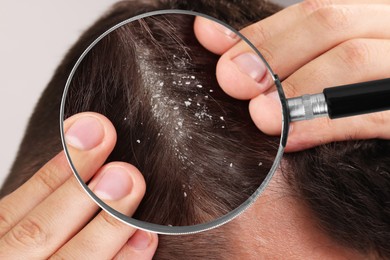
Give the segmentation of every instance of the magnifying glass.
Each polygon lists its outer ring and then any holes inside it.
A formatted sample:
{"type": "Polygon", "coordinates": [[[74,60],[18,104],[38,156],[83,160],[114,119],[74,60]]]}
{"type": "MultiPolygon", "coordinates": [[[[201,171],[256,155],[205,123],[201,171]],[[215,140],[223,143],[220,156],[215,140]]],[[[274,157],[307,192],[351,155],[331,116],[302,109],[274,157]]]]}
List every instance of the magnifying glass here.
{"type": "Polygon", "coordinates": [[[66,156],[76,177],[86,192],[102,209],[123,222],[143,230],[164,234],[188,234],[212,229],[230,221],[247,209],[265,189],[278,166],[286,144],[290,122],[325,116],[336,118],[390,109],[390,79],[329,88],[318,94],[286,99],[279,79],[258,50],[241,34],[232,27],[204,14],[180,10],[162,10],[143,14],[124,21],[107,30],[87,47],[75,64],[66,83],[61,104],[60,115],[61,137],[66,156]],[[264,63],[273,81],[273,88],[277,90],[282,106],[283,122],[279,137],[268,136],[257,129],[250,118],[247,102],[236,100],[226,95],[218,85],[215,75],[217,56],[204,49],[197,40],[193,31],[193,23],[196,16],[201,16],[225,27],[247,44],[264,63]],[[87,111],[93,111],[103,114],[114,124],[118,135],[117,144],[107,161],[124,161],[135,165],[144,175],[147,189],[143,200],[135,215],[129,216],[115,207],[115,203],[100,199],[88,186],[90,180],[84,180],[73,163],[71,150],[67,146],[64,136],[64,120],[74,114],[87,111]],[[88,98],[79,98],[84,93],[89,93],[88,98]]]}

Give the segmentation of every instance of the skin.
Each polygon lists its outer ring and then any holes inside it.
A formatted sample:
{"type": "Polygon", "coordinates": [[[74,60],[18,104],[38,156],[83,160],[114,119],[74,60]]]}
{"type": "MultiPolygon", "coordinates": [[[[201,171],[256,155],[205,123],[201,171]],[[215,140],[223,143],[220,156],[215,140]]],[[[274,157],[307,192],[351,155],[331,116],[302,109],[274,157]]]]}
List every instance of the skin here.
{"type": "Polygon", "coordinates": [[[307,207],[303,204],[301,200],[289,192],[289,187],[281,173],[278,169],[269,185],[265,191],[251,207],[234,221],[239,225],[238,245],[237,248],[241,248],[240,256],[241,254],[243,259],[333,259],[338,260],[353,259],[357,260],[362,259],[369,259],[369,257],[353,250],[342,246],[330,238],[320,230],[312,214],[307,207]]]}
{"type": "MultiPolygon", "coordinates": [[[[98,207],[84,192],[73,176],[63,151],[45,165],[27,182],[18,189],[0,201],[0,259],[42,259],[46,258],[59,259],[152,259],[158,243],[158,235],[137,230],[114,219],[103,211],[97,214],[98,207]]],[[[266,190],[248,211],[234,220],[239,227],[235,230],[237,254],[248,259],[367,259],[367,257],[339,245],[319,230],[311,213],[301,201],[289,193],[288,185],[278,170],[266,190]]],[[[145,192],[145,185],[142,175],[134,166],[121,162],[115,162],[102,166],[106,158],[112,150],[116,141],[115,129],[106,117],[98,114],[88,112],[75,115],[65,121],[65,134],[69,135],[71,127],[87,117],[88,124],[81,124],[80,138],[87,138],[88,149],[81,145],[71,137],[66,138],[73,161],[84,181],[91,179],[89,186],[94,192],[108,169],[118,174],[118,168],[125,171],[120,182],[131,180],[131,184],[122,186],[123,192],[120,198],[110,199],[97,195],[107,203],[124,213],[131,214],[135,211],[145,192]],[[91,127],[91,118],[97,125],[91,127]]]]}
{"type": "MultiPolygon", "coordinates": [[[[350,1],[334,0],[330,1],[307,1],[284,10],[262,21],[243,29],[242,33],[258,48],[281,78],[287,97],[319,92],[325,87],[380,78],[389,77],[390,65],[386,56],[390,53],[389,34],[390,1],[360,0],[350,1]],[[286,55],[292,62],[284,63],[286,55]],[[316,43],[308,46],[307,42],[316,43]]],[[[27,258],[41,258],[151,259],[157,247],[158,241],[157,235],[140,231],[123,224],[98,210],[73,177],[64,154],[60,153],[50,161],[27,182],[14,192],[0,201],[0,259],[27,258]]],[[[240,226],[236,233],[239,252],[250,259],[268,258],[311,259],[354,259],[365,258],[352,250],[342,247],[320,231],[307,207],[287,192],[288,188],[278,172],[266,191],[247,212],[235,220],[240,226]]],[[[110,193],[100,193],[104,201],[130,214],[134,212],[145,191],[145,183],[139,171],[128,163],[116,162],[101,166],[116,143],[116,133],[111,123],[103,116],[93,113],[82,113],[66,119],[65,126],[66,133],[81,118],[96,119],[99,126],[94,135],[87,135],[87,143],[80,146],[75,131],[67,140],[76,167],[85,181],[90,180],[90,189],[95,190],[107,171],[122,172],[118,174],[125,184],[121,193],[111,194],[111,199],[107,199],[110,193]]],[[[218,78],[222,88],[233,97],[251,100],[250,107],[252,118],[260,129],[269,134],[277,134],[280,127],[279,103],[268,93],[272,93],[267,76],[259,83],[241,73],[231,61],[238,55],[249,51],[239,40],[228,35],[206,20],[198,18],[195,24],[195,31],[201,43],[215,53],[222,54],[217,70],[218,78]],[[236,75],[233,86],[225,78],[229,75],[236,75]],[[258,114],[259,108],[267,112],[258,114]]],[[[327,142],[356,138],[390,138],[389,111],[355,118],[332,121],[325,119],[295,124],[289,138],[288,151],[300,150],[327,142]]],[[[78,131],[80,139],[86,131],[78,131]]]]}
{"type": "MultiPolygon", "coordinates": [[[[126,257],[132,259],[151,259],[157,247],[158,241],[157,235],[137,230],[114,219],[103,211],[97,214],[98,206],[90,199],[77,182],[73,175],[62,151],[44,166],[27,182],[15,191],[0,201],[0,259],[45,259],[50,257],[56,259],[106,259],[126,257]]],[[[64,130],[67,136],[72,131],[72,135],[69,139],[72,144],[68,143],[73,162],[79,171],[80,175],[86,181],[92,178],[89,187],[94,191],[103,175],[109,172],[120,175],[118,180],[128,184],[123,186],[121,194],[114,194],[114,199],[98,196],[107,203],[113,204],[125,213],[131,214],[135,211],[145,192],[145,183],[141,174],[134,166],[121,162],[115,162],[102,166],[104,162],[114,147],[116,140],[116,132],[110,121],[103,116],[95,113],[82,113],[65,120],[64,130]],[[87,123],[79,124],[77,130],[69,131],[70,128],[85,119],[87,123]],[[79,141],[84,139],[84,145],[79,141]]]]}
{"type": "MultiPolygon", "coordinates": [[[[390,51],[390,0],[384,0],[310,0],[287,8],[272,16],[245,28],[241,31],[259,50],[273,69],[281,79],[285,93],[288,98],[309,94],[320,93],[323,88],[390,77],[390,64],[388,55],[390,51]]],[[[250,110],[252,118],[256,124],[263,132],[274,135],[279,134],[281,127],[281,114],[280,104],[270,84],[271,80],[269,75],[260,80],[255,81],[241,70],[233,61],[237,57],[241,54],[253,52],[246,43],[215,26],[212,21],[199,17],[195,21],[194,29],[199,41],[207,48],[215,53],[222,55],[217,66],[217,78],[224,91],[235,98],[250,100],[250,110]]],[[[293,123],[286,151],[303,150],[320,144],[349,139],[390,138],[390,111],[331,121],[326,118],[303,122],[293,123]]]]}

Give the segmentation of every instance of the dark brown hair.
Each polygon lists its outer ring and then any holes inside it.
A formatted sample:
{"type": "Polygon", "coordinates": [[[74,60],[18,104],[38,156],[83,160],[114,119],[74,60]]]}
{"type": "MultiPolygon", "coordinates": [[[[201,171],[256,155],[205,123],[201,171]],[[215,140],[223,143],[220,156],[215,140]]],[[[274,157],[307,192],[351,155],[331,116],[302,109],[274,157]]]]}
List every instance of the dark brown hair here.
{"type": "Polygon", "coordinates": [[[331,237],[346,247],[350,247],[367,254],[372,254],[387,260],[390,256],[390,248],[389,244],[390,234],[390,142],[386,140],[366,140],[364,141],[349,141],[329,144],[298,153],[286,155],[288,168],[285,175],[294,191],[301,196],[318,220],[320,227],[331,237]]]}
{"type": "Polygon", "coordinates": [[[81,64],[77,71],[70,87],[66,107],[66,116],[85,111],[94,111],[107,116],[113,123],[118,133],[118,142],[108,161],[126,161],[136,166],[144,175],[147,185],[147,191],[135,217],[158,224],[179,226],[204,223],[226,214],[244,202],[260,185],[272,164],[272,158],[276,153],[278,145],[272,138],[261,133],[252,122],[248,113],[247,102],[236,100],[227,96],[218,85],[215,75],[216,64],[218,57],[205,50],[197,41],[193,31],[194,16],[179,14],[167,14],[160,16],[148,17],[124,26],[111,33],[94,47],[81,64]]]}
{"type": "MultiPolygon", "coordinates": [[[[240,202],[258,186],[261,172],[260,161],[265,169],[271,163],[274,155],[270,152],[276,144],[276,139],[262,135],[253,124],[247,112],[248,102],[231,99],[221,91],[215,80],[215,67],[218,57],[209,53],[195,40],[192,28],[194,18],[172,15],[163,19],[145,19],[141,22],[120,28],[100,42],[83,61],[72,82],[66,106],[66,116],[82,111],[94,111],[107,115],[113,123],[118,133],[118,143],[107,161],[118,160],[130,162],[139,168],[144,175],[147,183],[147,194],[136,214],[140,218],[163,224],[181,225],[205,220],[224,213],[240,202]],[[225,193],[213,194],[213,185],[224,186],[225,193]],[[184,102],[189,97],[200,106],[186,106],[184,102]],[[166,200],[158,200],[159,190],[168,193],[166,200]],[[142,36],[149,33],[153,27],[153,40],[148,40],[142,36]],[[213,91],[209,99],[205,98],[204,88],[213,91]],[[207,196],[220,197],[217,205],[207,196]],[[185,80],[190,82],[184,92],[182,85],[185,80]],[[246,189],[240,191],[235,184],[241,183],[246,189]],[[149,214],[145,209],[153,206],[156,210],[149,214]],[[183,191],[190,188],[187,198],[183,198],[183,191]],[[207,183],[209,188],[205,190],[200,183],[207,183]],[[224,124],[229,125],[229,131],[220,126],[224,124]],[[205,145],[205,140],[216,145],[205,145]],[[183,134],[192,137],[180,139],[183,134]],[[230,176],[221,182],[221,176],[230,176]],[[191,116],[198,113],[198,119],[191,116]],[[222,115],[224,120],[218,120],[222,115]]],[[[325,232],[348,247],[356,249],[364,253],[374,253],[384,257],[390,255],[390,248],[387,241],[390,237],[390,175],[389,142],[384,140],[342,142],[326,145],[306,151],[285,156],[284,173],[292,189],[310,208],[325,232]]],[[[31,119],[16,160],[9,176],[1,192],[2,197],[22,184],[42,165],[61,150],[58,125],[58,118],[61,95],[69,72],[84,49],[100,34],[115,24],[137,14],[153,10],[174,8],[199,11],[220,19],[238,29],[274,13],[279,8],[261,1],[125,1],[117,4],[81,37],[62,62],[42,96],[31,119]]],[[[197,235],[171,237],[161,236],[156,258],[163,259],[207,257],[217,259],[234,257],[234,249],[228,250],[234,239],[226,235],[234,229],[234,222],[220,228],[197,235]]]]}

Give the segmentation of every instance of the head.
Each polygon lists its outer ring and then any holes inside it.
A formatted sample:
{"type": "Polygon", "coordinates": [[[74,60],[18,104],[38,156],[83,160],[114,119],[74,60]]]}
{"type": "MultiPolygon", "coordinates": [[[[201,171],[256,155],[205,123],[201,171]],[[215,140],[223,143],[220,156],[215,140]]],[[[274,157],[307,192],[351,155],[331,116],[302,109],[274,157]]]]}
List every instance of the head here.
{"type": "MultiPolygon", "coordinates": [[[[165,19],[145,19],[141,22],[120,28],[101,41],[82,62],[70,87],[72,91],[67,99],[65,117],[84,111],[94,111],[106,115],[113,122],[118,134],[118,142],[108,161],[120,160],[134,164],[144,175],[147,185],[147,193],[136,214],[137,218],[163,224],[184,225],[188,223],[201,222],[227,212],[254,191],[259,186],[259,175],[265,176],[274,156],[271,151],[277,143],[275,138],[263,135],[252,123],[247,110],[248,102],[235,100],[223,93],[215,79],[215,68],[218,57],[207,52],[194,38],[192,17],[172,15],[165,19]],[[210,193],[216,185],[222,185],[230,192],[210,193]],[[183,102],[189,96],[201,106],[188,106],[183,102]],[[167,200],[155,201],[161,190],[168,192],[167,200]],[[207,99],[198,84],[212,91],[207,99]],[[230,179],[219,182],[219,177],[231,171],[230,179]],[[148,34],[153,27],[153,41],[148,40],[143,36],[148,34]],[[236,187],[234,183],[242,183],[245,187],[244,192],[236,187]],[[211,140],[216,146],[206,146],[204,140],[211,140]],[[229,124],[229,132],[217,125],[229,124]],[[181,85],[188,80],[189,86],[184,91],[181,85]],[[209,118],[224,116],[223,122],[209,118]],[[191,189],[187,197],[182,197],[186,189],[191,189]],[[200,183],[207,183],[209,188],[205,190],[200,183]],[[219,197],[217,205],[210,197],[219,197]],[[191,115],[204,112],[196,119],[191,115]],[[144,210],[154,206],[155,212],[144,210]],[[259,168],[259,157],[263,166],[259,168]],[[189,213],[183,216],[183,209],[189,213]]],[[[265,192],[246,213],[225,226],[196,235],[178,236],[161,236],[156,258],[164,259],[202,257],[217,258],[260,257],[279,258],[287,255],[291,257],[343,257],[347,258],[388,257],[390,253],[387,241],[390,236],[390,144],[384,140],[367,140],[336,143],[285,156],[281,166],[265,192]]],[[[120,21],[146,11],[175,8],[199,11],[218,18],[238,29],[267,16],[279,9],[275,6],[261,1],[162,1],[126,1],[119,3],[87,31],[67,54],[42,96],[32,117],[17,158],[2,191],[2,195],[11,192],[25,181],[42,165],[61,150],[59,135],[58,117],[62,91],[69,73],[80,54],[100,34],[120,21]]]]}

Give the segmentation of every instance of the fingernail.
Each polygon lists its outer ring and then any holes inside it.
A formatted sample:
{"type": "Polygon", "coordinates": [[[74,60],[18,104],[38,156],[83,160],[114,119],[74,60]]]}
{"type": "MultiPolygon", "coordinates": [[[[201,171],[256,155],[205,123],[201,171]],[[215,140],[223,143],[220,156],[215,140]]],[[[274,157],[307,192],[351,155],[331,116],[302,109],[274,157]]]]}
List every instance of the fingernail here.
{"type": "Polygon", "coordinates": [[[238,56],[231,60],[238,66],[238,67],[240,71],[249,76],[253,79],[258,83],[260,83],[261,82],[263,78],[265,78],[267,71],[267,69],[264,63],[259,56],[253,53],[245,53],[238,56]]]}
{"type": "Polygon", "coordinates": [[[69,128],[65,134],[66,143],[70,145],[79,150],[89,150],[95,147],[100,144],[102,140],[104,135],[104,131],[103,127],[98,119],[93,117],[87,116],[80,118],[69,128]]]}
{"type": "Polygon", "coordinates": [[[128,171],[121,167],[109,167],[102,173],[103,175],[93,189],[95,194],[101,199],[106,200],[118,200],[124,197],[130,193],[132,186],[132,180],[130,175],[128,171]]]}
{"type": "Polygon", "coordinates": [[[237,38],[237,34],[235,33],[231,30],[225,26],[219,23],[215,22],[214,25],[216,29],[229,37],[233,39],[237,38]]]}
{"type": "Polygon", "coordinates": [[[137,250],[143,250],[147,248],[150,244],[152,239],[150,233],[140,230],[138,230],[128,242],[128,245],[137,250]]]}

